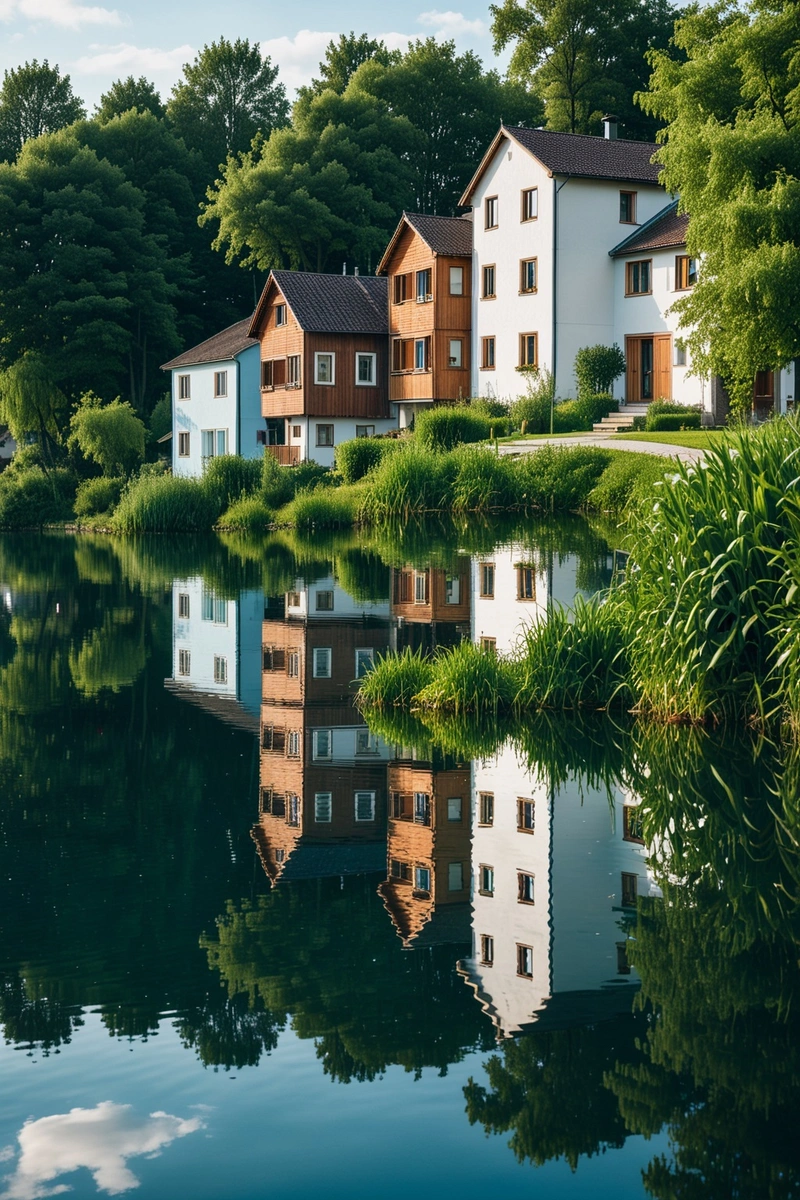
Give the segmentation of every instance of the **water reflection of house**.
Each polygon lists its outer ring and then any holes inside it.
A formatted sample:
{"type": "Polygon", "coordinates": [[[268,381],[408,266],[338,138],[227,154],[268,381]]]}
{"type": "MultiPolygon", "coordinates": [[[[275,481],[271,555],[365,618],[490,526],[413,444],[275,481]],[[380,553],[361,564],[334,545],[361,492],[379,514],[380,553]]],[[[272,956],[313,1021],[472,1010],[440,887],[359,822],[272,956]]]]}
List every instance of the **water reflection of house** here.
{"type": "Polygon", "coordinates": [[[470,767],[462,765],[437,765],[410,759],[393,761],[389,766],[387,780],[389,803],[387,854],[387,878],[378,891],[406,948],[423,944],[468,942],[470,935],[469,893],[470,885],[470,767]]]}
{"type": "Polygon", "coordinates": [[[450,569],[428,567],[420,569],[410,566],[391,570],[391,614],[393,618],[393,649],[418,648],[429,650],[441,645],[453,645],[469,635],[471,610],[470,559],[463,555],[455,560],[450,569]]]}
{"type": "Polygon", "coordinates": [[[371,734],[353,704],[358,681],[389,644],[388,602],[358,604],[330,577],[306,586],[301,580],[284,598],[284,615],[264,619],[262,630],[262,667],[260,813],[253,834],[264,869],[273,883],[282,877],[353,873],[382,869],[385,854],[387,745],[371,734]]]}
{"type": "Polygon", "coordinates": [[[208,586],[200,576],[173,581],[173,672],[166,686],[187,701],[213,712],[222,719],[255,732],[258,726],[260,698],[259,647],[264,605],[263,593],[259,589],[243,590],[233,598],[224,597],[208,586]]]}
{"type": "Polygon", "coordinates": [[[596,1019],[629,1009],[635,978],[626,958],[626,929],[634,914],[637,896],[657,891],[648,872],[636,805],[618,794],[611,805],[605,793],[588,791],[582,796],[569,785],[553,796],[545,784],[534,782],[512,747],[506,747],[491,761],[475,764],[473,775],[473,873],[472,953],[458,968],[497,1027],[498,1036],[509,1036],[534,1023],[559,1025],[596,1019]]]}

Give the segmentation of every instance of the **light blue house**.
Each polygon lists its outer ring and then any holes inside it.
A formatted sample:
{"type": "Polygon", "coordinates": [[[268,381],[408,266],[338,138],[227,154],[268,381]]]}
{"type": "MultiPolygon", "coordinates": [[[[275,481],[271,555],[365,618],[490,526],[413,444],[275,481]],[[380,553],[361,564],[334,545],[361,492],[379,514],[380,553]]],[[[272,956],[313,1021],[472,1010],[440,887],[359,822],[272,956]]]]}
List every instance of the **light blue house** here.
{"type": "Polygon", "coordinates": [[[229,327],[163,365],[162,369],[171,373],[172,419],[172,468],[175,475],[200,477],[206,460],[222,454],[238,454],[246,458],[263,457],[266,440],[266,423],[261,413],[259,342],[248,336],[249,318],[229,327]]]}

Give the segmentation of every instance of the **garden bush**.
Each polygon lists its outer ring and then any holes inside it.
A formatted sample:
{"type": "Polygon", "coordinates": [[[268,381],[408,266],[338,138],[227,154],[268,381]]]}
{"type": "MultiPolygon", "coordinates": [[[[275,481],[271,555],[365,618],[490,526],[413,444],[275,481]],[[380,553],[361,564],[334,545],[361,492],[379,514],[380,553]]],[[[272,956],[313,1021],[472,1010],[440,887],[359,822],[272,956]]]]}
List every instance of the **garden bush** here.
{"type": "Polygon", "coordinates": [[[646,414],[644,428],[648,431],[661,431],[674,430],[682,428],[700,428],[700,414],[698,410],[664,400],[657,400],[650,403],[646,414]]]}
{"type": "Polygon", "coordinates": [[[520,457],[516,464],[519,503],[547,511],[575,511],[584,505],[589,494],[611,460],[611,452],[596,447],[584,446],[558,447],[546,445],[534,453],[520,457]]]}
{"type": "Polygon", "coordinates": [[[654,484],[670,473],[672,466],[659,455],[639,454],[624,451],[615,455],[588,496],[587,507],[596,512],[621,512],[629,506],[635,506],[651,494],[654,484]]]}
{"type": "Polygon", "coordinates": [[[348,528],[358,521],[362,495],[361,489],[352,486],[330,487],[322,485],[310,490],[300,490],[287,506],[278,513],[276,519],[279,524],[291,525],[300,530],[348,528]]]}
{"type": "Polygon", "coordinates": [[[111,477],[101,476],[82,481],[78,486],[74,504],[74,512],[77,517],[88,517],[106,513],[115,508],[119,501],[125,482],[124,477],[111,477]]]}
{"type": "Polygon", "coordinates": [[[525,372],[526,392],[511,404],[510,415],[515,427],[520,428],[525,420],[529,434],[550,432],[551,405],[555,395],[555,382],[552,373],[545,369],[525,372]]]}
{"type": "Polygon", "coordinates": [[[0,477],[0,527],[8,529],[40,528],[45,524],[70,520],[77,482],[71,471],[55,469],[46,474],[37,467],[21,470],[12,468],[7,469],[0,477]]]}
{"type": "Polygon", "coordinates": [[[488,397],[477,397],[469,400],[469,408],[473,413],[487,417],[493,420],[499,417],[506,418],[510,416],[510,405],[506,402],[488,397]]]}
{"type": "Polygon", "coordinates": [[[394,451],[400,444],[395,440],[372,438],[357,438],[339,444],[334,450],[335,465],[345,484],[355,483],[381,462],[385,455],[394,451]]]}
{"type": "Polygon", "coordinates": [[[424,447],[440,450],[449,450],[460,444],[478,442],[489,438],[492,419],[465,406],[453,407],[442,406],[423,411],[417,417],[415,423],[415,439],[424,447]]]}
{"type": "Polygon", "coordinates": [[[584,422],[584,428],[590,431],[596,422],[600,422],[605,416],[619,411],[619,404],[608,392],[598,392],[580,396],[575,403],[584,422]]]}

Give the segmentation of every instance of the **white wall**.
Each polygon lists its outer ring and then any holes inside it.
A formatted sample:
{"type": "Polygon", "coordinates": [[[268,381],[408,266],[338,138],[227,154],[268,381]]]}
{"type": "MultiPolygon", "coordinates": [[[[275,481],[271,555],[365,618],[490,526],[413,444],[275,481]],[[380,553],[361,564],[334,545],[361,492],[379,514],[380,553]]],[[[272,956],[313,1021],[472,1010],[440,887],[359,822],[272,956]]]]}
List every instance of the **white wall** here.
{"type": "Polygon", "coordinates": [[[248,348],[232,359],[214,363],[205,363],[172,370],[173,437],[172,442],[172,461],[174,475],[198,477],[202,475],[202,430],[227,430],[227,452],[249,458],[261,458],[265,447],[256,440],[256,431],[265,429],[265,422],[261,415],[259,377],[260,350],[257,345],[248,348]],[[227,397],[213,397],[214,373],[223,370],[227,371],[227,397]],[[180,401],[178,377],[183,375],[190,376],[191,398],[180,401]],[[179,436],[180,432],[190,432],[190,456],[179,457],[179,436]],[[241,432],[239,426],[236,392],[241,389],[241,432]]]}
{"type": "MultiPolygon", "coordinates": [[[[340,587],[332,575],[319,580],[312,585],[306,586],[303,579],[297,579],[295,589],[299,604],[290,604],[287,596],[286,612],[287,618],[319,620],[321,622],[365,615],[389,618],[390,612],[389,601],[371,602],[362,602],[354,600],[345,590],[340,587]],[[333,609],[318,611],[317,606],[317,593],[321,592],[334,592],[333,609]]],[[[365,647],[369,644],[367,639],[368,635],[365,630],[365,647]]]]}
{"type": "Polygon", "coordinates": [[[238,601],[232,603],[236,604],[239,632],[239,648],[237,672],[237,695],[243,709],[260,718],[262,682],[262,631],[264,615],[264,593],[260,588],[240,592],[238,601]]]}
{"type": "Polygon", "coordinates": [[[372,427],[375,435],[384,434],[398,427],[397,406],[393,405],[394,415],[387,419],[363,418],[330,418],[323,416],[299,416],[287,418],[287,444],[299,450],[299,461],[314,461],[327,468],[332,468],[334,464],[335,447],[343,442],[356,439],[356,427],[363,426],[372,427]],[[317,446],[317,424],[334,425],[334,446],[317,446]],[[295,436],[293,430],[299,427],[300,436],[295,436]]]}
{"type": "Polygon", "coordinates": [[[546,616],[549,593],[549,580],[545,566],[529,551],[512,545],[505,547],[497,547],[491,555],[472,559],[471,570],[472,610],[472,640],[478,644],[482,638],[495,638],[497,652],[505,654],[513,650],[523,630],[546,616]],[[518,600],[518,582],[517,567],[522,564],[536,567],[536,599],[532,600],[518,600]],[[481,596],[482,566],[489,563],[494,564],[495,574],[494,598],[481,596]]]}
{"type": "Polygon", "coordinates": [[[203,692],[236,698],[237,694],[238,672],[237,650],[238,644],[238,619],[237,604],[232,600],[225,601],[224,622],[203,620],[203,595],[210,594],[200,577],[173,581],[172,591],[173,609],[173,679],[181,684],[203,692]],[[227,662],[227,682],[223,684],[214,681],[214,656],[224,657],[227,662]],[[190,652],[190,670],[188,674],[180,674],[179,667],[181,649],[190,652]],[[180,618],[179,598],[182,593],[189,596],[189,619],[180,618]]]}

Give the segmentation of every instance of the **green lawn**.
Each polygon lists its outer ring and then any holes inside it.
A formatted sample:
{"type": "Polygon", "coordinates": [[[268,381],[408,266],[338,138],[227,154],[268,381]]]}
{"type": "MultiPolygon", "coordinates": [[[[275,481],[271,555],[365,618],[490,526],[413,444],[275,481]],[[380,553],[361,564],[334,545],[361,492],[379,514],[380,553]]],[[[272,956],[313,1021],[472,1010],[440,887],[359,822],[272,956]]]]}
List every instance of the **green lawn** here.
{"type": "Polygon", "coordinates": [[[550,434],[548,433],[540,434],[521,434],[517,432],[507,437],[498,438],[499,443],[502,444],[533,440],[539,440],[564,437],[587,437],[591,436],[590,431],[573,431],[550,434]]]}
{"type": "Polygon", "coordinates": [[[611,435],[610,440],[623,440],[628,441],[635,440],[700,449],[706,449],[724,439],[727,435],[727,430],[702,430],[675,432],[634,432],[611,435]]]}

